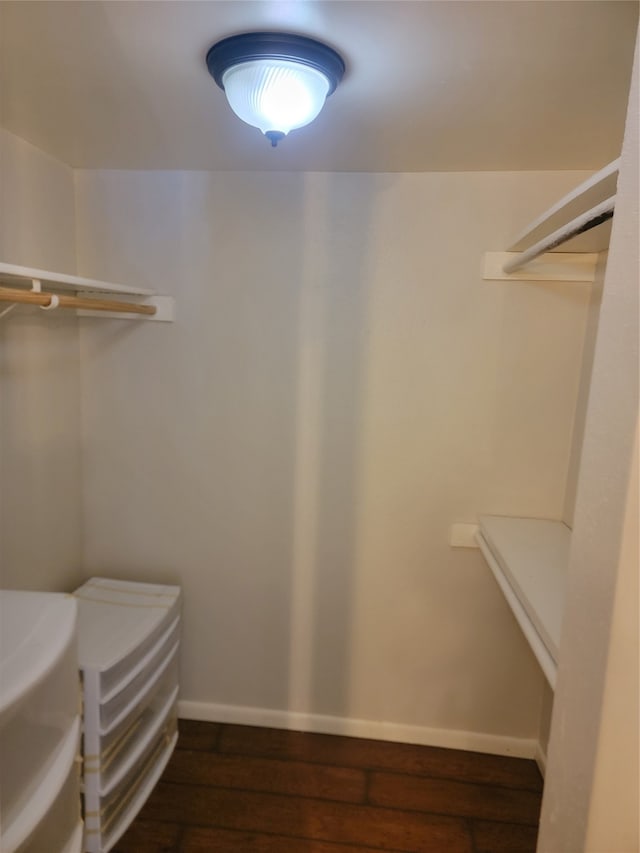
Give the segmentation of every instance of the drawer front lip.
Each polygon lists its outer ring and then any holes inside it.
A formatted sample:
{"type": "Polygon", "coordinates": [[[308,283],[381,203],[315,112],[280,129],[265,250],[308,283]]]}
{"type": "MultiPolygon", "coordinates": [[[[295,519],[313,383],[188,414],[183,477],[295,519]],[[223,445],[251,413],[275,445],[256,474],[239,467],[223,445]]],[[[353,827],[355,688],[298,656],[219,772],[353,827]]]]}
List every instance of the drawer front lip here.
{"type": "Polygon", "coordinates": [[[100,701],[105,702],[113,695],[125,687],[131,672],[137,668],[140,659],[147,656],[152,648],[156,646],[160,640],[180,618],[181,599],[177,598],[166,613],[160,623],[132,649],[99,673],[100,693],[100,701]]]}
{"type": "Polygon", "coordinates": [[[105,808],[105,804],[98,799],[98,808],[91,813],[87,812],[86,818],[85,849],[94,853],[110,850],[121,837],[133,821],[153,790],[166,766],[177,742],[178,736],[177,730],[167,742],[136,780],[133,790],[129,797],[121,802],[117,812],[112,813],[106,820],[102,820],[99,813],[105,808]]]}
{"type": "Polygon", "coordinates": [[[158,759],[177,732],[177,725],[176,706],[174,705],[168,711],[167,717],[163,720],[163,724],[148,741],[139,757],[107,792],[99,797],[99,811],[102,820],[106,825],[115,819],[112,815],[120,813],[127,803],[143,785],[155,765],[158,759]]]}
{"type": "MultiPolygon", "coordinates": [[[[143,654],[135,656],[138,658],[121,678],[118,683],[113,685],[106,693],[100,695],[100,703],[102,707],[107,707],[111,701],[129,687],[132,682],[148,667],[154,667],[154,663],[162,658],[163,650],[171,647],[180,634],[180,618],[178,615],[160,635],[155,638],[155,642],[151,645],[147,644],[143,654]]],[[[102,676],[101,678],[101,689],[102,687],[102,676]]]]}
{"type": "Polygon", "coordinates": [[[31,808],[20,808],[13,814],[3,815],[2,850],[11,851],[20,849],[31,838],[40,836],[53,815],[57,814],[58,809],[64,806],[65,795],[70,787],[75,789],[71,792],[79,798],[78,769],[77,758],[79,751],[81,722],[79,716],[73,719],[57,749],[54,757],[30,794],[33,805],[31,808]]]}
{"type": "Polygon", "coordinates": [[[166,704],[170,696],[178,687],[178,655],[172,655],[171,660],[159,679],[155,681],[151,688],[135,705],[128,716],[124,717],[120,722],[106,733],[102,733],[94,726],[85,727],[85,754],[93,764],[103,761],[109,761],[117,754],[124,744],[132,739],[135,731],[146,727],[145,718],[148,722],[149,715],[155,717],[166,704]]]}
{"type": "MultiPolygon", "coordinates": [[[[112,700],[113,705],[111,710],[102,705],[100,707],[100,718],[99,733],[103,735],[109,733],[131,714],[133,710],[145,701],[178,654],[180,642],[178,637],[174,644],[167,652],[157,667],[150,672],[147,679],[141,684],[137,690],[130,689],[130,695],[124,696],[120,693],[116,698],[123,700],[117,704],[112,700]]],[[[131,682],[131,686],[136,682],[131,682]]]]}
{"type": "MultiPolygon", "coordinates": [[[[100,797],[108,797],[139,761],[143,760],[148,748],[166,727],[172,717],[177,718],[177,704],[178,688],[177,685],[156,716],[146,727],[146,731],[142,732],[134,738],[134,743],[130,745],[126,759],[110,774],[106,771],[100,771],[99,775],[100,783],[100,797]]],[[[112,760],[117,762],[118,755],[115,755],[112,760]]],[[[123,746],[129,746],[128,740],[123,746]]]]}

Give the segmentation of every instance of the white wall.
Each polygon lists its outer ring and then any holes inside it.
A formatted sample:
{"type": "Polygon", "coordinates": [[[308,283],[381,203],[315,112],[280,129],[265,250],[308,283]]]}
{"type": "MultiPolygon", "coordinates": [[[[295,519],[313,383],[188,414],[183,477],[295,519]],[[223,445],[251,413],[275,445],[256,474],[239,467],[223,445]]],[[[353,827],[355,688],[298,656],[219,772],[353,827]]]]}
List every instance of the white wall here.
{"type": "Polygon", "coordinates": [[[572,442],[566,486],[563,522],[573,529],[581,458],[586,420],[586,415],[591,383],[601,304],[602,300],[608,254],[605,250],[599,256],[595,272],[595,280],[592,288],[583,348],[583,354],[579,388],[575,413],[572,442]]]}
{"type": "Polygon", "coordinates": [[[446,542],[451,521],[474,520],[477,512],[562,517],[589,291],[581,286],[481,283],[482,252],[503,249],[513,231],[583,178],[581,173],[329,174],[79,172],[76,176],[78,272],[157,288],[177,297],[176,324],[93,323],[82,327],[85,547],[86,572],[182,583],[186,599],[182,693],[194,713],[221,717],[229,706],[297,711],[426,727],[429,740],[440,729],[536,738],[543,679],[479,552],[451,550],[446,542]]]}
{"type": "MultiPolygon", "coordinates": [[[[81,550],[81,488],[79,351],[76,319],[69,316],[44,316],[35,308],[21,308],[0,320],[0,584],[8,588],[67,590],[80,579],[81,550]]],[[[70,168],[0,128],[0,260],[7,263],[68,272],[75,272],[75,229],[73,172],[70,168]]]]}
{"type": "Polygon", "coordinates": [[[76,268],[75,243],[74,175],[71,168],[20,138],[0,128],[0,256],[3,262],[32,267],[74,273],[76,268]]]}
{"type": "Polygon", "coordinates": [[[599,737],[594,769],[594,782],[591,796],[585,849],[590,853],[598,853],[608,847],[622,853],[633,853],[640,848],[640,789],[639,778],[640,734],[639,730],[640,710],[638,676],[640,667],[638,644],[639,630],[638,607],[639,597],[638,568],[639,562],[640,518],[638,473],[639,469],[638,437],[636,433],[620,553],[620,565],[615,596],[599,737]]]}
{"type": "Polygon", "coordinates": [[[616,200],[616,207],[601,307],[577,491],[560,659],[549,749],[549,757],[538,848],[541,853],[565,851],[632,853],[638,849],[638,687],[638,579],[637,458],[634,447],[638,426],[639,306],[638,279],[640,264],[639,165],[638,161],[640,101],[637,46],[616,200]]]}

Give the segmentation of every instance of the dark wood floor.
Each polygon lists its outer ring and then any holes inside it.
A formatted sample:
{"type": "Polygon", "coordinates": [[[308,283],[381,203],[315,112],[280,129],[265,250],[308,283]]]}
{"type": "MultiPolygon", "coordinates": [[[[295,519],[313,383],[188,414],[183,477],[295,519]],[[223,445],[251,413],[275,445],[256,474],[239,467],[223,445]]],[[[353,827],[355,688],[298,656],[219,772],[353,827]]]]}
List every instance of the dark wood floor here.
{"type": "Polygon", "coordinates": [[[379,853],[534,853],[543,781],[534,762],[461,751],[241,726],[181,721],[179,744],[162,778],[142,812],[112,853],[379,853]]]}

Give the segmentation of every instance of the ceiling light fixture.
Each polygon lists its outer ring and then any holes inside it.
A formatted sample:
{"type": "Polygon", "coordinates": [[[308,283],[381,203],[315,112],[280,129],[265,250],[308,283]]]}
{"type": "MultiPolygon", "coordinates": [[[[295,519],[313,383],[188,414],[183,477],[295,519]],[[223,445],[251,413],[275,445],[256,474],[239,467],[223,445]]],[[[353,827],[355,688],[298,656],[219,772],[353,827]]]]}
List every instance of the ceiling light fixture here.
{"type": "Polygon", "coordinates": [[[260,129],[269,139],[273,147],[292,130],[309,124],[319,113],[326,99],[335,89],[344,74],[345,65],[338,53],[326,45],[313,39],[293,34],[272,32],[257,32],[232,36],[213,45],[207,53],[206,61],[209,72],[219,86],[224,90],[232,110],[245,122],[260,129]]]}

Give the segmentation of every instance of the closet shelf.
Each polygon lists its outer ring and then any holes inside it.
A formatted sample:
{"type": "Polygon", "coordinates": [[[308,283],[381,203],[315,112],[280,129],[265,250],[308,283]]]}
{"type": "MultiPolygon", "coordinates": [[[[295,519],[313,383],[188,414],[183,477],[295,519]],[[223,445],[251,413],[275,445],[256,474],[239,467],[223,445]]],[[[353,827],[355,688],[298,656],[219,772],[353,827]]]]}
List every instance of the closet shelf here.
{"type": "MultiPolygon", "coordinates": [[[[597,207],[608,199],[615,198],[620,159],[617,159],[590,177],[566,195],[525,228],[514,240],[507,251],[514,252],[523,252],[550,234],[564,228],[572,221],[597,207]]],[[[603,232],[590,232],[585,238],[582,245],[573,247],[575,251],[597,252],[609,245],[605,237],[601,236],[603,232]]]]}
{"type": "Polygon", "coordinates": [[[478,544],[496,580],[507,600],[551,687],[555,687],[570,546],[570,529],[561,522],[540,519],[482,516],[479,520],[478,544]]]}
{"type": "Polygon", "coordinates": [[[173,320],[174,310],[174,301],[172,297],[157,295],[153,290],[132,287],[115,283],[0,262],[0,301],[16,304],[20,302],[38,304],[47,310],[60,307],[77,309],[78,316],[97,316],[124,319],[143,319],[169,322],[173,320]],[[117,300],[108,299],[108,295],[117,296],[117,300]]]}
{"type": "Polygon", "coordinates": [[[146,296],[154,295],[154,290],[135,288],[109,282],[39,269],[19,266],[0,262],[0,283],[12,285],[29,283],[34,280],[39,280],[43,285],[72,290],[76,292],[88,291],[146,296]]]}
{"type": "Polygon", "coordinates": [[[514,240],[507,252],[486,252],[483,278],[491,280],[522,280],[585,282],[593,282],[598,253],[608,248],[614,211],[619,164],[619,158],[603,168],[566,195],[526,227],[514,240]]]}

